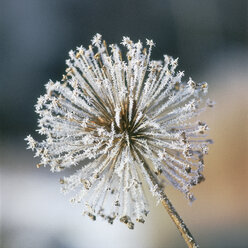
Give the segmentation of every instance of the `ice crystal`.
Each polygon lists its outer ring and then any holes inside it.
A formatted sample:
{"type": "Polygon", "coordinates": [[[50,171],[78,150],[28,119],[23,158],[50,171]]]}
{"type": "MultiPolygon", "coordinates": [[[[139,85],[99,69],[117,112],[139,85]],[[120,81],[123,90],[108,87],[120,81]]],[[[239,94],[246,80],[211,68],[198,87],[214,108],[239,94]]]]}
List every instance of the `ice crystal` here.
{"type": "Polygon", "coordinates": [[[203,157],[207,152],[210,141],[205,138],[205,132],[209,127],[201,121],[188,122],[194,118],[208,106],[214,105],[209,101],[203,101],[203,97],[207,92],[207,83],[197,83],[190,79],[186,82],[182,81],[184,73],[180,71],[176,72],[178,60],[165,55],[163,61],[150,60],[152,47],[156,44],[151,40],[146,40],[146,49],[141,42],[134,43],[129,37],[124,37],[121,43],[126,51],[125,58],[117,45],[113,44],[108,47],[100,34],[96,34],[89,48],[79,47],[74,51],[69,52],[70,59],[66,61],[68,67],[60,83],[49,81],[46,86],[46,94],[40,97],[35,108],[40,117],[38,121],[38,132],[46,138],[42,141],[37,143],[30,135],[26,138],[29,148],[35,151],[35,156],[41,157],[40,165],[49,165],[52,171],[59,171],[74,166],[78,168],[75,173],[60,180],[63,192],[76,191],[76,195],[72,198],[72,202],[82,202],[83,212],[95,221],[97,215],[112,223],[116,217],[132,229],[134,225],[133,220],[143,223],[145,218],[149,211],[144,189],[146,182],[153,195],[159,198],[158,188],[170,184],[183,193],[191,202],[194,198],[190,191],[191,187],[201,182],[204,178],[202,172],[204,166],[203,157]],[[160,185],[154,185],[149,176],[151,172],[156,178],[160,185]]]}

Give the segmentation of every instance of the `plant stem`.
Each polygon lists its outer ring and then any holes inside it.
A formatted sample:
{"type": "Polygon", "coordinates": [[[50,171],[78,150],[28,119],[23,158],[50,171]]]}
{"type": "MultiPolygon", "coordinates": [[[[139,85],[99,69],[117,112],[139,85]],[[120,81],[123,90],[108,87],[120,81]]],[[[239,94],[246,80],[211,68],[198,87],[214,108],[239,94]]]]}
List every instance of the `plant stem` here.
{"type": "Polygon", "coordinates": [[[186,225],[183,221],[182,219],[176,211],[172,204],[169,200],[165,193],[161,190],[160,195],[161,193],[162,200],[161,202],[164,207],[167,211],[169,215],[177,227],[185,241],[189,248],[195,248],[199,247],[193,237],[186,225]]]}
{"type": "Polygon", "coordinates": [[[160,199],[162,204],[166,210],[180,232],[186,243],[188,247],[192,248],[196,248],[199,247],[193,237],[186,225],[183,221],[182,219],[176,211],[172,204],[164,192],[163,188],[160,185],[157,179],[157,177],[155,177],[150,169],[150,168],[146,161],[142,160],[144,161],[144,167],[154,187],[156,193],[159,194],[160,199]]]}

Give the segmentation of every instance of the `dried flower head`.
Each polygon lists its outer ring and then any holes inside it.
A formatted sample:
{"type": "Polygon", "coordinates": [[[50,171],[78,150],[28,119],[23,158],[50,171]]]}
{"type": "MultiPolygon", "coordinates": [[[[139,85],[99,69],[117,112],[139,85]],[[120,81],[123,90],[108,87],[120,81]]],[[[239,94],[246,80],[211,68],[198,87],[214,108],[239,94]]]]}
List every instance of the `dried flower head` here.
{"type": "Polygon", "coordinates": [[[110,50],[102,39],[100,34],[96,34],[89,48],[78,47],[76,51],[69,51],[70,60],[65,61],[68,67],[61,82],[47,82],[45,95],[40,97],[36,106],[36,112],[40,115],[38,133],[46,136],[42,142],[36,142],[30,135],[26,139],[30,148],[36,152],[35,156],[41,157],[40,165],[49,165],[52,171],[59,171],[72,166],[80,167],[73,175],[61,179],[63,193],[77,190],[77,194],[73,197],[72,202],[82,202],[84,213],[95,221],[97,215],[102,217],[112,224],[116,217],[133,229],[133,220],[143,223],[149,210],[143,187],[146,182],[150,190],[159,200],[160,196],[158,189],[161,185],[170,184],[183,193],[191,202],[194,198],[190,191],[191,187],[205,180],[202,174],[203,166],[203,156],[208,152],[208,144],[212,141],[205,139],[205,132],[209,127],[201,121],[190,123],[190,119],[196,116],[205,109],[207,104],[202,104],[202,96],[207,93],[207,83],[196,83],[191,79],[186,82],[182,82],[183,72],[176,72],[177,60],[165,55],[163,61],[150,60],[151,50],[155,43],[151,40],[146,41],[147,48],[139,41],[135,43],[127,37],[123,37],[122,45],[127,49],[126,56],[122,55],[120,48],[115,44],[110,45],[110,50]],[[148,174],[153,174],[159,184],[154,184],[148,174]]]}

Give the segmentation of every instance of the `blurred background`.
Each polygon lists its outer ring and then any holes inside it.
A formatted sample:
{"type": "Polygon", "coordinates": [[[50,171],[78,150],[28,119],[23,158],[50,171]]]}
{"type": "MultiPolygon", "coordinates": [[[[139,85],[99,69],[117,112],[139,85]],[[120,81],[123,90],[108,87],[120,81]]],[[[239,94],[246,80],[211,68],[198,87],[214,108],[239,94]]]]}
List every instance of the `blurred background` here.
{"type": "Polygon", "coordinates": [[[38,160],[34,159],[31,151],[27,151],[24,139],[30,133],[34,135],[37,123],[37,116],[34,112],[34,105],[38,96],[45,94],[44,85],[49,79],[60,80],[65,68],[65,61],[68,57],[68,51],[82,44],[87,46],[95,33],[101,33],[108,43],[119,43],[124,35],[134,40],[149,38],[154,40],[156,44],[152,55],[152,59],[162,59],[163,53],[179,58],[179,70],[185,70],[186,78],[190,76],[196,81],[207,81],[209,85],[209,96],[217,103],[214,109],[210,109],[199,118],[208,123],[211,129],[208,135],[215,140],[206,159],[205,176],[207,180],[194,189],[197,200],[190,206],[181,194],[168,187],[165,191],[199,243],[203,247],[247,247],[248,241],[248,128],[248,0],[240,0],[122,0],[0,0],[1,7],[0,26],[0,170],[0,248],[107,248],[111,247],[130,248],[138,247],[145,248],[160,248],[164,247],[175,248],[185,247],[184,242],[168,215],[160,205],[156,206],[150,197],[151,211],[145,224],[137,224],[132,232],[122,224],[117,222],[113,226],[100,220],[93,222],[86,217],[81,217],[80,206],[72,207],[66,198],[60,192],[59,179],[62,175],[50,173],[48,168],[35,168],[38,160]]]}

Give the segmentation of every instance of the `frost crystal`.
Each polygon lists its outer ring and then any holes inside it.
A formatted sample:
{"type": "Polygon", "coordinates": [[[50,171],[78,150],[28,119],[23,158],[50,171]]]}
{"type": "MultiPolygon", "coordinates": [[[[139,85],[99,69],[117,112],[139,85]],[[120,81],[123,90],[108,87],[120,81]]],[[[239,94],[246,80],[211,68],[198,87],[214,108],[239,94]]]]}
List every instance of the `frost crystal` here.
{"type": "Polygon", "coordinates": [[[186,82],[181,81],[184,73],[180,71],[176,72],[177,60],[165,55],[163,61],[150,60],[151,50],[155,43],[151,40],[146,40],[147,48],[143,48],[143,44],[139,40],[136,44],[128,37],[124,37],[121,43],[127,51],[124,58],[117,44],[107,46],[101,35],[97,34],[92,40],[92,45],[87,49],[81,46],[75,51],[69,51],[70,58],[66,62],[68,67],[61,83],[49,81],[46,87],[46,94],[38,99],[36,110],[40,117],[38,123],[38,132],[46,137],[41,143],[36,141],[29,135],[26,139],[28,143],[28,148],[35,151],[35,156],[41,157],[40,165],[49,165],[52,171],[59,171],[72,166],[78,166],[77,172],[60,180],[63,192],[78,191],[71,201],[82,203],[84,213],[94,220],[99,215],[112,224],[116,217],[132,229],[134,225],[133,220],[143,223],[148,211],[148,205],[144,192],[144,184],[147,184],[153,195],[159,199],[158,185],[153,185],[148,175],[152,173],[161,185],[170,184],[183,193],[191,202],[194,198],[190,191],[191,187],[205,180],[201,173],[204,167],[203,157],[207,152],[210,140],[205,139],[205,133],[208,128],[206,124],[200,121],[189,123],[190,119],[195,117],[208,106],[214,105],[209,100],[204,105],[202,98],[207,92],[207,83],[197,83],[190,79],[186,82]]]}

